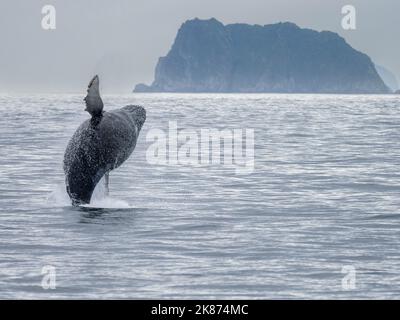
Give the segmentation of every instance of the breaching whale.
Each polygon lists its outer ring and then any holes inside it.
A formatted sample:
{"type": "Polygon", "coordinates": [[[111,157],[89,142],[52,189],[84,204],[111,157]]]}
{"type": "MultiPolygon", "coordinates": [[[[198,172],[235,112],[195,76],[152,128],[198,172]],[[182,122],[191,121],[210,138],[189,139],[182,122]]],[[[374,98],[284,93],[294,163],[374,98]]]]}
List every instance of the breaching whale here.
{"type": "Polygon", "coordinates": [[[63,165],[67,192],[74,206],[85,204],[89,204],[94,190],[101,178],[105,175],[106,187],[108,191],[108,175],[110,171],[120,166],[131,154],[135,148],[139,133],[146,119],[146,111],[142,106],[129,105],[119,109],[106,112],[103,109],[103,103],[99,91],[99,77],[96,75],[91,81],[88,86],[87,95],[84,100],[86,104],[86,110],[90,113],[91,118],[83,122],[76,131],[70,140],[65,151],[63,165]]]}

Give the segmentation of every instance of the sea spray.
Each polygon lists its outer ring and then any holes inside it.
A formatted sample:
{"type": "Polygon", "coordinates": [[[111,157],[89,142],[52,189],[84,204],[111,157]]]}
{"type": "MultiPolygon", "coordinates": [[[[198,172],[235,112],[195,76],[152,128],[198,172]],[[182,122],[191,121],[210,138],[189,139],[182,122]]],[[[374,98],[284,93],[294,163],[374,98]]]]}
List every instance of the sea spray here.
{"type": "MultiPolygon", "coordinates": [[[[92,199],[90,204],[84,205],[84,207],[95,208],[120,209],[132,208],[127,201],[113,197],[106,194],[106,190],[104,180],[104,176],[101,181],[97,185],[93,193],[92,199]]],[[[50,207],[60,207],[71,206],[71,202],[69,197],[66,191],[65,185],[63,183],[56,186],[53,191],[49,194],[46,200],[46,205],[50,207]]]]}

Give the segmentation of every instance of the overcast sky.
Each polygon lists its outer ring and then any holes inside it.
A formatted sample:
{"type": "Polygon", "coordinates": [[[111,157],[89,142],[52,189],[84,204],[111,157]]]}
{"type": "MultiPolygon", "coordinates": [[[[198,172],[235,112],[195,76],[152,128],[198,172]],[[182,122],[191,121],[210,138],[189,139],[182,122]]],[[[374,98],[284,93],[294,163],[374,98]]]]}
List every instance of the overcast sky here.
{"type": "Polygon", "coordinates": [[[84,91],[91,76],[97,73],[101,76],[103,91],[108,93],[115,92],[130,92],[137,82],[152,83],[155,66],[159,57],[166,55],[173,42],[179,27],[184,21],[197,17],[203,19],[214,17],[226,24],[237,22],[262,25],[285,21],[291,21],[303,27],[319,30],[330,30],[340,34],[355,48],[369,55],[375,63],[382,65],[390,70],[400,78],[400,41],[399,37],[400,25],[400,0],[394,0],[194,0],[13,0],[0,0],[0,92],[79,92],[84,91]],[[347,4],[353,4],[357,10],[357,31],[344,31],[341,26],[341,7],[347,4]],[[56,30],[43,30],[41,26],[42,7],[47,4],[55,5],[56,11],[56,30]]]}

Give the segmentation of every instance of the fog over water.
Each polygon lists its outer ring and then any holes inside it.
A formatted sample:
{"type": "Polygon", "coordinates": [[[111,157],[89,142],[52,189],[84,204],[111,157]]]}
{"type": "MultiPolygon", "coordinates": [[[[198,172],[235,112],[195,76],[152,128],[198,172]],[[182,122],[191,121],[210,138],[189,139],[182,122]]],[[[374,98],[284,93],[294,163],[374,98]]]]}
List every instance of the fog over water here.
{"type": "Polygon", "coordinates": [[[399,76],[400,72],[400,43],[397,39],[397,32],[400,26],[398,16],[400,5],[399,0],[355,0],[351,2],[357,9],[357,29],[350,31],[343,30],[341,26],[341,7],[350,3],[340,0],[325,1],[315,0],[248,0],[244,1],[230,0],[171,0],[167,1],[151,0],[118,0],[114,1],[100,0],[74,0],[70,1],[58,0],[1,0],[0,5],[0,37],[2,41],[2,49],[0,53],[0,92],[81,92],[93,74],[98,73],[102,78],[104,92],[130,92],[136,83],[143,82],[149,83],[153,80],[154,70],[159,57],[166,55],[173,42],[179,27],[184,21],[198,17],[204,19],[214,17],[226,24],[231,23],[268,24],[284,21],[291,21],[302,27],[338,32],[342,36],[355,48],[368,54],[374,62],[387,68],[399,76]],[[45,31],[41,27],[42,14],[40,9],[47,4],[55,5],[56,11],[56,30],[45,31]]]}

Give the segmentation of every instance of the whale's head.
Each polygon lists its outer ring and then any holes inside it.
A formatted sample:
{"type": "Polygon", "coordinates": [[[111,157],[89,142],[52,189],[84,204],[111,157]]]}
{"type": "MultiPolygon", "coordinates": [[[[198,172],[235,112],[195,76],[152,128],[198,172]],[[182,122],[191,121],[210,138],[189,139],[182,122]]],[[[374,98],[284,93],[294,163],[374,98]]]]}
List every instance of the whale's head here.
{"type": "Polygon", "coordinates": [[[96,75],[90,82],[88,86],[86,98],[85,96],[84,100],[86,104],[86,109],[84,110],[88,112],[94,117],[99,116],[102,114],[103,106],[103,102],[100,96],[99,87],[99,77],[96,75]]]}
{"type": "Polygon", "coordinates": [[[123,108],[123,110],[127,112],[130,116],[133,121],[139,130],[141,129],[146,119],[146,111],[143,107],[139,106],[131,105],[129,105],[123,108]]]}

